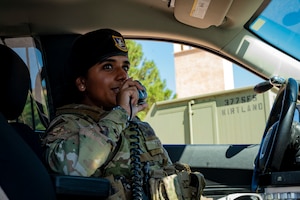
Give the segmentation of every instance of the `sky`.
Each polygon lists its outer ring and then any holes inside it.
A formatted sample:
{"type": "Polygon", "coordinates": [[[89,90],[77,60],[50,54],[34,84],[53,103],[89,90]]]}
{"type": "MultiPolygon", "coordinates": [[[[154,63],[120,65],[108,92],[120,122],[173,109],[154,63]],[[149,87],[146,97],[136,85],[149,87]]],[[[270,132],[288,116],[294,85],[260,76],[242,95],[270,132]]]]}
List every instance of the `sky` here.
{"type": "Polygon", "coordinates": [[[172,90],[175,94],[176,88],[175,77],[174,62],[173,51],[173,47],[172,43],[163,42],[155,41],[151,41],[137,40],[135,41],[142,45],[142,49],[144,54],[144,57],[148,60],[153,60],[159,70],[161,78],[166,80],[167,86],[167,88],[172,90]]]}
{"type": "MultiPolygon", "coordinates": [[[[161,78],[166,80],[167,88],[171,89],[176,94],[175,72],[174,68],[173,45],[172,43],[155,41],[136,40],[136,42],[142,45],[142,50],[144,53],[144,57],[148,60],[153,60],[158,68],[160,73],[161,78]]],[[[233,68],[234,83],[234,87],[237,88],[249,86],[254,86],[264,80],[240,67],[234,65],[233,68]]]]}

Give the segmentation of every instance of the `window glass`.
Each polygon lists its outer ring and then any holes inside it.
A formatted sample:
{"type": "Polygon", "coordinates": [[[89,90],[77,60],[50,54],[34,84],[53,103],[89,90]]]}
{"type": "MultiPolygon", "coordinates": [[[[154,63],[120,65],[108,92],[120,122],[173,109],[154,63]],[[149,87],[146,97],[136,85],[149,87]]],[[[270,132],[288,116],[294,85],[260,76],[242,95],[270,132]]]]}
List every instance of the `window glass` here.
{"type": "Polygon", "coordinates": [[[255,34],[272,45],[299,60],[300,58],[299,53],[300,33],[300,22],[299,17],[300,13],[299,11],[300,1],[292,1],[272,0],[259,16],[255,19],[252,23],[248,24],[248,28],[255,34]]]}
{"type": "Polygon", "coordinates": [[[41,130],[45,130],[48,122],[48,109],[46,103],[46,91],[45,82],[42,76],[43,66],[42,55],[40,51],[36,47],[33,38],[29,37],[24,37],[22,38],[10,38],[4,40],[5,44],[11,48],[20,56],[27,66],[29,70],[31,82],[30,89],[28,93],[27,101],[24,109],[22,114],[17,120],[27,124],[36,131],[41,130]]]}
{"type": "Polygon", "coordinates": [[[276,95],[276,90],[271,90],[262,94],[258,94],[254,93],[253,89],[255,85],[263,81],[263,79],[235,64],[219,56],[204,50],[185,45],[155,41],[135,40],[142,50],[142,61],[138,66],[140,69],[147,68],[147,75],[153,78],[154,76],[149,73],[149,63],[152,63],[151,67],[158,69],[161,82],[166,83],[162,90],[171,90],[172,95],[165,99],[159,98],[161,91],[155,90],[155,94],[151,94],[153,85],[149,85],[144,73],[139,77],[149,91],[149,98],[148,103],[150,108],[145,117],[144,120],[150,123],[153,128],[164,144],[256,144],[260,143],[270,109],[276,95]]]}

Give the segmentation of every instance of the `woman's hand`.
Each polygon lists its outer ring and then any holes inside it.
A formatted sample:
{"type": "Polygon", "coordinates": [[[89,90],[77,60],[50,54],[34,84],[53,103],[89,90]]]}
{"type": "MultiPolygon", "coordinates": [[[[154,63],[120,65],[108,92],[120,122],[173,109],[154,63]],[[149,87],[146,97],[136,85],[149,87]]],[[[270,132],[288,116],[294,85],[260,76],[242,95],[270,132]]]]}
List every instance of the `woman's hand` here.
{"type": "Polygon", "coordinates": [[[117,96],[117,104],[125,109],[130,117],[132,118],[132,117],[136,116],[137,113],[143,110],[147,107],[148,107],[147,103],[142,104],[140,105],[138,104],[139,96],[138,90],[144,90],[143,86],[140,85],[138,81],[131,80],[133,79],[131,78],[130,78],[126,80],[120,89],[120,91],[117,96]]]}

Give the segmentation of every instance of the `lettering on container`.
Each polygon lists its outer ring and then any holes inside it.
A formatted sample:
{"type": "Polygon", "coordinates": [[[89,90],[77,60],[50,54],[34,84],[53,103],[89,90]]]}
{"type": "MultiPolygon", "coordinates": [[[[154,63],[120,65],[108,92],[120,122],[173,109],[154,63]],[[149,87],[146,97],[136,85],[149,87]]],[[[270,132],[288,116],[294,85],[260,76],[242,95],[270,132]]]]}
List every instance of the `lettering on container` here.
{"type": "Polygon", "coordinates": [[[264,103],[259,100],[258,99],[256,94],[243,94],[245,95],[234,96],[226,98],[220,101],[218,107],[219,107],[221,112],[221,116],[227,116],[231,115],[242,114],[248,112],[256,111],[260,111],[264,110],[264,103]]]}
{"type": "Polygon", "coordinates": [[[251,94],[253,95],[238,96],[230,98],[228,98],[224,99],[224,104],[225,106],[230,105],[244,103],[252,102],[253,101],[257,101],[257,99],[256,94],[251,94]]]}
{"type": "Polygon", "coordinates": [[[239,105],[232,107],[228,107],[221,110],[221,112],[222,116],[226,116],[231,115],[244,113],[253,111],[257,111],[262,110],[264,109],[263,104],[264,103],[256,103],[258,104],[253,103],[255,104],[239,105]]]}

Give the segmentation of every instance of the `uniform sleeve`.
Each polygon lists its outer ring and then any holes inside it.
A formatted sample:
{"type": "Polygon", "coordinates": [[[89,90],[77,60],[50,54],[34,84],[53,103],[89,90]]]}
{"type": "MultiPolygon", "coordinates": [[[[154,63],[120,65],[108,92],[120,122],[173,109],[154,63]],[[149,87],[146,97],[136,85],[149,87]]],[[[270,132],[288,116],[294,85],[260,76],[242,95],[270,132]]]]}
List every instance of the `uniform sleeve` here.
{"type": "Polygon", "coordinates": [[[59,120],[55,120],[54,124],[45,139],[46,147],[46,161],[52,170],[60,174],[82,176],[89,176],[93,175],[95,171],[105,163],[109,155],[114,150],[122,132],[125,127],[126,129],[127,117],[126,111],[119,109],[112,111],[97,123],[92,123],[82,118],[71,116],[62,116],[59,120]]]}

